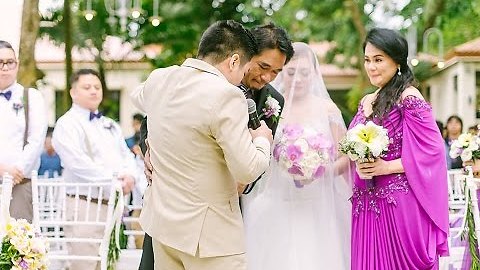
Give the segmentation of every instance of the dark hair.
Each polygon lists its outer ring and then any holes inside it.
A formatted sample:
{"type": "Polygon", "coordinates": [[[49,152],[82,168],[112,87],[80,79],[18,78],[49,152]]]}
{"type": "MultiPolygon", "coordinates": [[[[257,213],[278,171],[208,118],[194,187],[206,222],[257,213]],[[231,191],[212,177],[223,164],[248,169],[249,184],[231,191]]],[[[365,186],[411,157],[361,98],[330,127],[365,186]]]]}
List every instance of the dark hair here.
{"type": "Polygon", "coordinates": [[[50,126],[47,128],[46,137],[52,137],[53,131],[54,131],[54,127],[50,127],[50,126]]]}
{"type": "Polygon", "coordinates": [[[249,62],[252,57],[257,54],[258,51],[255,39],[250,31],[246,29],[239,23],[233,20],[221,20],[223,21],[218,21],[208,27],[202,35],[199,45],[197,57],[200,59],[207,57],[211,57],[215,64],[221,62],[235,53],[240,54],[240,60],[242,64],[249,62]]]}
{"type": "Polygon", "coordinates": [[[478,125],[472,125],[474,126],[470,126],[468,129],[468,131],[473,130],[476,132],[478,132],[479,128],[478,130],[478,125]]]}
{"type": "Polygon", "coordinates": [[[277,26],[271,23],[265,25],[254,27],[251,31],[256,40],[256,43],[258,47],[258,52],[260,53],[268,49],[277,49],[281,52],[286,55],[286,60],[285,64],[287,64],[294,55],[294,49],[292,45],[292,42],[288,36],[287,32],[282,28],[277,26]]]}
{"type": "Polygon", "coordinates": [[[403,91],[410,86],[415,85],[415,79],[413,73],[409,67],[407,62],[408,54],[408,44],[405,38],[403,37],[397,32],[393,30],[382,28],[373,28],[368,33],[365,41],[363,44],[364,51],[368,42],[388,55],[396,63],[400,66],[400,75],[397,73],[385,84],[372,105],[372,116],[383,119],[385,114],[389,113],[392,107],[400,98],[403,91]]]}
{"type": "Polygon", "coordinates": [[[135,120],[139,122],[142,122],[144,118],[144,117],[143,115],[139,113],[135,113],[133,116],[133,120],[135,120]]]}
{"type": "Polygon", "coordinates": [[[444,126],[442,122],[438,120],[436,120],[437,127],[438,127],[441,134],[443,134],[444,130],[444,126]]]}
{"type": "Polygon", "coordinates": [[[100,78],[100,76],[98,72],[92,69],[81,69],[72,74],[72,75],[70,79],[70,84],[72,85],[76,83],[79,80],[80,76],[84,75],[88,75],[90,74],[96,76],[99,80],[100,78]]]}
{"type": "Polygon", "coordinates": [[[0,49],[7,48],[7,49],[11,49],[14,53],[15,55],[15,51],[10,43],[6,41],[2,40],[0,40],[0,49]]]}
{"type": "MultiPolygon", "coordinates": [[[[459,116],[455,115],[450,115],[452,116],[448,117],[446,124],[447,127],[449,122],[450,123],[453,120],[455,120],[459,122],[461,127],[461,131],[460,132],[464,131],[463,130],[463,122],[461,118],[459,116]]],[[[447,132],[448,134],[448,129],[447,132]]],[[[447,133],[446,135],[448,135],[447,133]]]]}

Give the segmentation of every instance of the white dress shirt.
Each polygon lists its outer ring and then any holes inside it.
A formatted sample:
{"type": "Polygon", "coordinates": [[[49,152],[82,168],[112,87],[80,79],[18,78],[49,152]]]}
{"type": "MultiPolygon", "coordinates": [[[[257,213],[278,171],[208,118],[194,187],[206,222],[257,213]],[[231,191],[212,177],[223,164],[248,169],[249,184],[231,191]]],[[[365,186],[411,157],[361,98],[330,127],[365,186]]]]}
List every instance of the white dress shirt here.
{"type": "Polygon", "coordinates": [[[79,182],[105,181],[111,179],[114,173],[119,175],[127,174],[137,179],[138,173],[133,153],[128,149],[119,126],[116,122],[107,117],[95,118],[89,121],[90,111],[79,106],[80,105],[73,104],[71,109],[58,119],[57,123],[52,136],[52,143],[55,150],[60,157],[64,168],[63,176],[66,181],[79,182]]]}
{"type": "Polygon", "coordinates": [[[24,87],[16,82],[0,93],[13,92],[9,101],[4,96],[0,96],[0,164],[4,164],[18,167],[23,173],[26,178],[30,178],[32,170],[38,170],[40,163],[40,156],[44,146],[45,136],[47,128],[47,124],[45,106],[43,96],[38,90],[30,88],[28,96],[29,100],[29,127],[27,139],[27,145],[23,148],[24,143],[25,121],[24,103],[23,98],[24,87]]]}

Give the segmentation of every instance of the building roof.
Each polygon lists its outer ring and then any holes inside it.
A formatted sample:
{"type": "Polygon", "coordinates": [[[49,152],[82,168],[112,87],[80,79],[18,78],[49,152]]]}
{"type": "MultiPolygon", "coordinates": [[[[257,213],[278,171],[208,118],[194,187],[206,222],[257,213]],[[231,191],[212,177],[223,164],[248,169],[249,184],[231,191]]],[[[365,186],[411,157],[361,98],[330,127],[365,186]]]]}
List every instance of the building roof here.
{"type": "Polygon", "coordinates": [[[477,37],[477,38],[455,47],[447,53],[446,57],[445,57],[447,60],[457,56],[480,56],[480,37],[477,37]]]}
{"type": "MultiPolygon", "coordinates": [[[[146,56],[145,52],[136,50],[132,44],[127,42],[123,42],[119,37],[108,36],[103,44],[104,48],[102,55],[103,60],[107,62],[143,62],[146,56]]],[[[42,38],[37,40],[35,48],[35,60],[39,63],[57,63],[65,61],[65,55],[64,44],[58,45],[48,38],[42,38]]],[[[95,57],[99,52],[95,49],[90,49],[74,47],[72,50],[72,62],[95,62],[95,57]]]]}

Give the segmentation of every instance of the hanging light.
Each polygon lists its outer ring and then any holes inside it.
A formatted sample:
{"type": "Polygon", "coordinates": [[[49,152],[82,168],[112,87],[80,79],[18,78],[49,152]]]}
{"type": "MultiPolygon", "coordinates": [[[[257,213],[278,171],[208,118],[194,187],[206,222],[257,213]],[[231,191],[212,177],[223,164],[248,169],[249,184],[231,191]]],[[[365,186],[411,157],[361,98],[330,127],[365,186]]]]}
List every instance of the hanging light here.
{"type": "Polygon", "coordinates": [[[150,18],[151,22],[151,24],[155,27],[159,26],[162,20],[162,18],[157,16],[156,17],[154,16],[150,18]]]}
{"type": "Polygon", "coordinates": [[[86,3],[86,10],[84,12],[85,19],[88,21],[91,21],[96,14],[97,13],[93,10],[92,9],[92,0],[87,0],[86,3]]]}
{"type": "Polygon", "coordinates": [[[141,0],[133,0],[133,8],[131,10],[131,14],[132,18],[137,19],[139,18],[143,11],[141,7],[141,0]]]}
{"type": "Polygon", "coordinates": [[[163,19],[158,15],[159,13],[159,0],[153,0],[153,15],[154,16],[150,17],[151,24],[155,27],[159,26],[161,22],[163,19]]]}
{"type": "Polygon", "coordinates": [[[445,62],[442,60],[441,60],[437,63],[437,67],[440,69],[444,68],[445,66],[445,62]]]}
{"type": "Polygon", "coordinates": [[[411,61],[412,66],[417,66],[419,64],[419,60],[415,58],[414,57],[411,61]]]}

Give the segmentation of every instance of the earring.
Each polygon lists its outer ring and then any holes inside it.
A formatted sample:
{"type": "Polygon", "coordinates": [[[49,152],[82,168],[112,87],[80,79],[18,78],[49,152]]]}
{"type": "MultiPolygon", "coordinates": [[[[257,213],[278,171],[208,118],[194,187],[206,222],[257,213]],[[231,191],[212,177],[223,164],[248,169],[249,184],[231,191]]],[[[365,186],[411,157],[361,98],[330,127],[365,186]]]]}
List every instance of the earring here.
{"type": "Polygon", "coordinates": [[[398,72],[396,73],[400,76],[402,74],[400,70],[400,67],[398,67],[398,72]]]}

